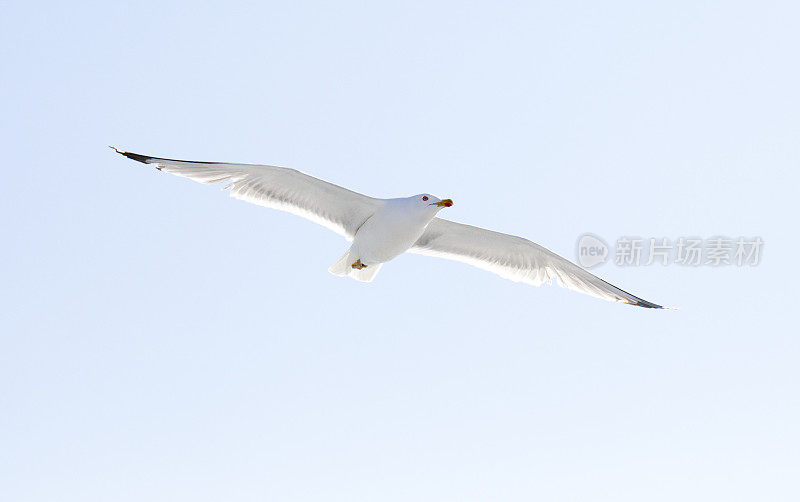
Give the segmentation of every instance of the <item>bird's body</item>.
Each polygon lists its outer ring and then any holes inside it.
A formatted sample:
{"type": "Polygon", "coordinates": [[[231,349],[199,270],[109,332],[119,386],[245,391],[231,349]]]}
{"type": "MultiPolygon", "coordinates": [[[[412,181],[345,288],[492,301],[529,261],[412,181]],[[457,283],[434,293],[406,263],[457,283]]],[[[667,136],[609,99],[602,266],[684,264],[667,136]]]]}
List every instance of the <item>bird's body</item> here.
{"type": "Polygon", "coordinates": [[[359,280],[367,282],[373,279],[380,265],[409,250],[420,238],[430,222],[441,208],[446,207],[449,201],[445,202],[429,194],[422,194],[406,198],[381,199],[381,206],[356,230],[350,250],[329,270],[336,275],[347,275],[359,280]],[[358,266],[353,267],[355,260],[359,262],[358,266]],[[363,268],[371,268],[372,270],[363,271],[363,268]]]}
{"type": "Polygon", "coordinates": [[[358,230],[354,238],[352,246],[354,252],[361,258],[362,262],[368,265],[387,262],[408,250],[420,237],[428,224],[435,215],[437,211],[417,210],[409,199],[389,199],[384,201],[384,206],[374,213],[358,230]]]}
{"type": "Polygon", "coordinates": [[[442,208],[454,205],[450,199],[440,199],[429,194],[422,194],[404,198],[386,199],[372,198],[310,176],[295,170],[276,166],[186,161],[152,157],[128,152],[112,147],[119,153],[139,162],[153,165],[159,170],[204,183],[225,182],[233,197],[264,206],[284,210],[319,223],[352,241],[350,248],[329,270],[335,275],[346,276],[365,282],[373,281],[382,264],[405,252],[441,257],[463,262],[490,271],[508,279],[538,286],[556,279],[562,286],[610,301],[622,302],[649,308],[663,307],[630,294],[606,282],[549,250],[524,238],[491,231],[438,218],[437,214],[442,208]]]}

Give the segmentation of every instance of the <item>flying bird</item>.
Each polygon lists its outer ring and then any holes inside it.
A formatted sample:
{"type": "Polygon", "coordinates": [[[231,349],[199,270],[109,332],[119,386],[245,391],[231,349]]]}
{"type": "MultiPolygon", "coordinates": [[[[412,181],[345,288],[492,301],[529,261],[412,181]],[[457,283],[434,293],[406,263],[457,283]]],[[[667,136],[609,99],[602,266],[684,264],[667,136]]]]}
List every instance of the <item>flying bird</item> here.
{"type": "Polygon", "coordinates": [[[112,146],[116,152],[136,161],[152,165],[158,170],[207,184],[224,182],[232,197],[259,205],[289,212],[323,225],[346,238],[352,245],[328,270],[335,275],[351,277],[359,281],[371,282],[383,264],[405,252],[427,255],[458,261],[492,272],[506,279],[538,286],[556,279],[561,286],[606,300],[657,309],[663,307],[635,296],[614,286],[555,253],[527,239],[455,222],[437,217],[438,212],[453,205],[451,198],[441,199],[430,194],[420,194],[403,198],[384,199],[369,197],[289,168],[265,165],[188,161],[153,157],[125,151],[112,146]]]}

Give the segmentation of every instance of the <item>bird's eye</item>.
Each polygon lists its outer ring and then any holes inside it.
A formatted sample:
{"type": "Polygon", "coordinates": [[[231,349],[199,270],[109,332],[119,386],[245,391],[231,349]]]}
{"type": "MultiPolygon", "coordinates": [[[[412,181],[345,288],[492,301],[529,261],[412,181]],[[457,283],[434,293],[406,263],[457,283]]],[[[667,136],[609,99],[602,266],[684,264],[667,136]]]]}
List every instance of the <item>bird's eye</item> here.
{"type": "Polygon", "coordinates": [[[427,196],[423,196],[422,199],[423,201],[427,201],[429,198],[427,196]]]}

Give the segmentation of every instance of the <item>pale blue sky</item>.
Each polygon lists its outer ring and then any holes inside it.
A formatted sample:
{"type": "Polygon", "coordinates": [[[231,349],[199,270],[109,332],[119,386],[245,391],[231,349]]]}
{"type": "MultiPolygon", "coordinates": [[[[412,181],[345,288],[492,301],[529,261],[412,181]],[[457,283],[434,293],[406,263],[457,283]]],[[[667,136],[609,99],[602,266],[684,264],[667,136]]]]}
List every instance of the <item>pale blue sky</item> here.
{"type": "Polygon", "coordinates": [[[3,2],[0,29],[2,60],[0,132],[4,175],[0,358],[0,499],[12,501],[356,501],[361,500],[552,501],[799,500],[800,346],[796,334],[797,202],[800,123],[798,6],[791,2],[634,2],[206,3],[11,2],[3,2]],[[679,311],[655,311],[612,304],[560,289],[519,285],[457,263],[408,255],[386,265],[372,285],[334,277],[326,271],[348,246],[340,237],[305,220],[230,199],[218,190],[156,172],[112,153],[106,144],[164,157],[286,165],[373,196],[388,197],[427,192],[456,200],[446,217],[531,238],[573,260],[577,236],[762,236],[765,245],[760,267],[599,267],[600,276],[648,300],[680,307],[679,311]]]}

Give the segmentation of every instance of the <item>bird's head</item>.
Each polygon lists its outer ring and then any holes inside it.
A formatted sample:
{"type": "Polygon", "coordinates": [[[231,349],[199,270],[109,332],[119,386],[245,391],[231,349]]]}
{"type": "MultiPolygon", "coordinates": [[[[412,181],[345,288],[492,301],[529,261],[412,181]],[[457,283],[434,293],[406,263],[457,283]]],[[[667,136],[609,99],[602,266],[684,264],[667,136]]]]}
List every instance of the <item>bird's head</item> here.
{"type": "Polygon", "coordinates": [[[452,199],[440,199],[430,194],[420,194],[411,198],[415,204],[422,208],[426,208],[438,211],[439,210],[445,207],[450,207],[454,205],[452,199]]]}

